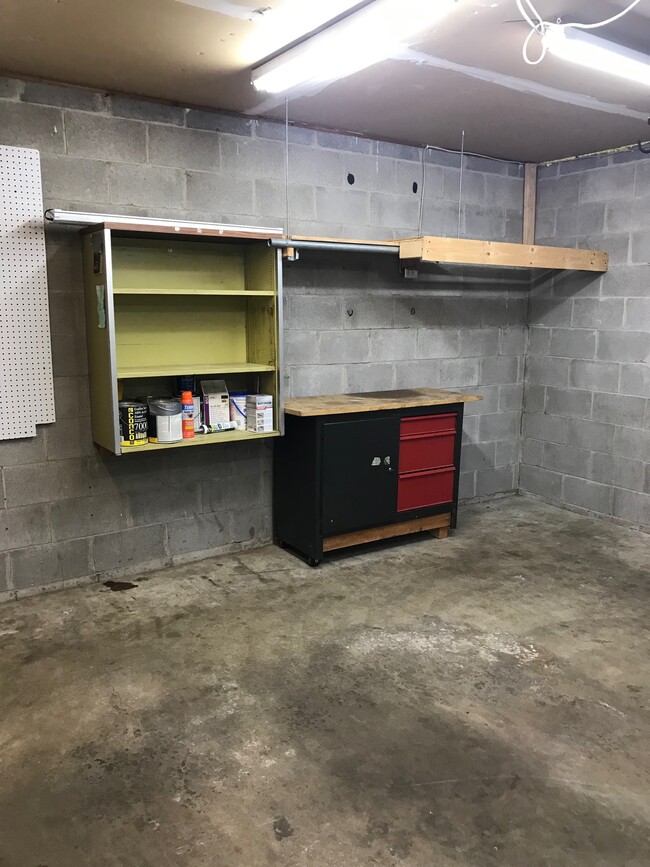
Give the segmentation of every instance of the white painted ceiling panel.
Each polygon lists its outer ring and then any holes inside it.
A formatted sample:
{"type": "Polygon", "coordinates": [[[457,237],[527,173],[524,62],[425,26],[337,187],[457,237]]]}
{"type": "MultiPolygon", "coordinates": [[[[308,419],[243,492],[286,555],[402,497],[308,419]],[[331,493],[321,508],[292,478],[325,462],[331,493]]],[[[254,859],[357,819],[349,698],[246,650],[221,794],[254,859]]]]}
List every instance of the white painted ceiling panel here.
{"type": "MultiPolygon", "coordinates": [[[[457,8],[437,26],[421,33],[404,52],[327,87],[311,98],[290,99],[290,118],[295,122],[416,145],[457,147],[462,128],[473,151],[525,161],[542,161],[631,144],[650,137],[646,120],[650,113],[650,88],[548,56],[537,66],[529,66],[522,60],[521,47],[530,29],[520,15],[515,0],[458,0],[457,8]]],[[[187,106],[202,106],[275,119],[284,118],[284,97],[274,100],[255,92],[249,81],[252,67],[330,18],[360,4],[351,0],[173,0],[4,0],[0,34],[0,71],[164,100],[187,106]]],[[[534,0],[541,15],[548,20],[597,22],[622,10],[628,0],[534,0]]],[[[627,16],[596,32],[601,37],[650,55],[650,1],[642,0],[627,16]]]]}

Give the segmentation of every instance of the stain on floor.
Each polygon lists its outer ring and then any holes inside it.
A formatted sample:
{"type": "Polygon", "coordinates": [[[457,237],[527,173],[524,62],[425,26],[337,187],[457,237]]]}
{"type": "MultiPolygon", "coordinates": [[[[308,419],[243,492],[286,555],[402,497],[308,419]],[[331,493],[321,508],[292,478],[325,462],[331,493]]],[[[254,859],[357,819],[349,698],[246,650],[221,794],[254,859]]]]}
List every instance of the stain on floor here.
{"type": "Polygon", "coordinates": [[[461,510],[461,528],[446,541],[425,537],[336,557],[314,571],[280,548],[270,547],[139,576],[135,587],[116,594],[102,584],[6,604],[0,611],[0,864],[10,867],[80,867],[88,865],[209,867],[398,865],[424,867],[646,867],[650,862],[650,761],[648,750],[650,536],[519,497],[461,510]]]}

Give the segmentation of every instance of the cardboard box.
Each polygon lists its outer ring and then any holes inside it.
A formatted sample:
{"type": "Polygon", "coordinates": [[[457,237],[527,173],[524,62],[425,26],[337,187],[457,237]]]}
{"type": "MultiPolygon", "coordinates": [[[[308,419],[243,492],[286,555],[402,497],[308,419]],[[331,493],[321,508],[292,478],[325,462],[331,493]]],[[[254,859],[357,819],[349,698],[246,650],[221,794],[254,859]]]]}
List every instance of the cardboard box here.
{"type": "Polygon", "coordinates": [[[200,384],[203,398],[203,423],[214,425],[230,421],[230,417],[229,394],[224,380],[202,380],[200,384]]]}
{"type": "Polygon", "coordinates": [[[247,397],[246,407],[247,421],[247,430],[252,432],[261,433],[271,432],[274,430],[273,411],[273,399],[272,395],[262,394],[249,394],[247,397]]]}
{"type": "Polygon", "coordinates": [[[254,411],[261,410],[273,410],[273,396],[269,394],[248,394],[246,399],[247,407],[251,406],[254,411]]]}
{"type": "Polygon", "coordinates": [[[247,430],[253,432],[260,433],[271,432],[274,430],[273,421],[273,410],[262,410],[254,412],[248,409],[247,414],[247,430]]]}

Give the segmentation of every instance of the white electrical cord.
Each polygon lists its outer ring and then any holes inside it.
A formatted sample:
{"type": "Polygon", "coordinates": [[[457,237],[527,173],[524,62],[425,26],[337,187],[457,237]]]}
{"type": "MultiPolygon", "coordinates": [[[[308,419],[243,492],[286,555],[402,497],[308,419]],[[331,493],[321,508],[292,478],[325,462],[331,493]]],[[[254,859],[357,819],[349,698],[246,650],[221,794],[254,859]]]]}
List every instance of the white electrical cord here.
{"type": "MultiPolygon", "coordinates": [[[[537,65],[543,61],[547,51],[546,47],[542,46],[541,54],[537,59],[531,60],[528,54],[528,49],[531,38],[535,35],[543,36],[546,29],[552,22],[545,21],[539,14],[531,0],[516,0],[518,9],[523,18],[530,25],[531,30],[524,42],[522,53],[524,61],[529,65],[537,65]],[[538,20],[535,22],[532,16],[538,20]]],[[[642,0],[633,0],[625,9],[613,16],[600,22],[589,24],[576,23],[562,24],[560,26],[587,30],[599,28],[620,19],[635,7],[642,0]]]]}
{"type": "Polygon", "coordinates": [[[605,20],[592,24],[571,23],[563,26],[584,29],[595,29],[613,22],[621,18],[637,5],[642,0],[634,0],[624,10],[605,20]]]}

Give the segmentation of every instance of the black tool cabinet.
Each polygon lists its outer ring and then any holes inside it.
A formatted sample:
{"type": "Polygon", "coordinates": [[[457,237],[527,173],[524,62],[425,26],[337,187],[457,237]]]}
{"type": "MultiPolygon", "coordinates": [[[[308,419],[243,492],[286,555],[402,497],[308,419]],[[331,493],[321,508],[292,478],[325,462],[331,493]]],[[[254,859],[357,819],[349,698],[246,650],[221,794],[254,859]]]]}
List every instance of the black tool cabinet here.
{"type": "Polygon", "coordinates": [[[476,397],[455,395],[457,403],[398,407],[390,409],[372,409],[373,400],[369,394],[369,407],[358,411],[330,412],[328,402],[323,398],[323,414],[293,415],[303,404],[313,408],[315,398],[296,399],[287,402],[284,437],[277,441],[274,456],[274,538],[278,544],[289,547],[304,556],[311,565],[317,565],[327,551],[375,540],[422,530],[434,530],[441,536],[456,526],[463,411],[463,401],[476,397]]]}

